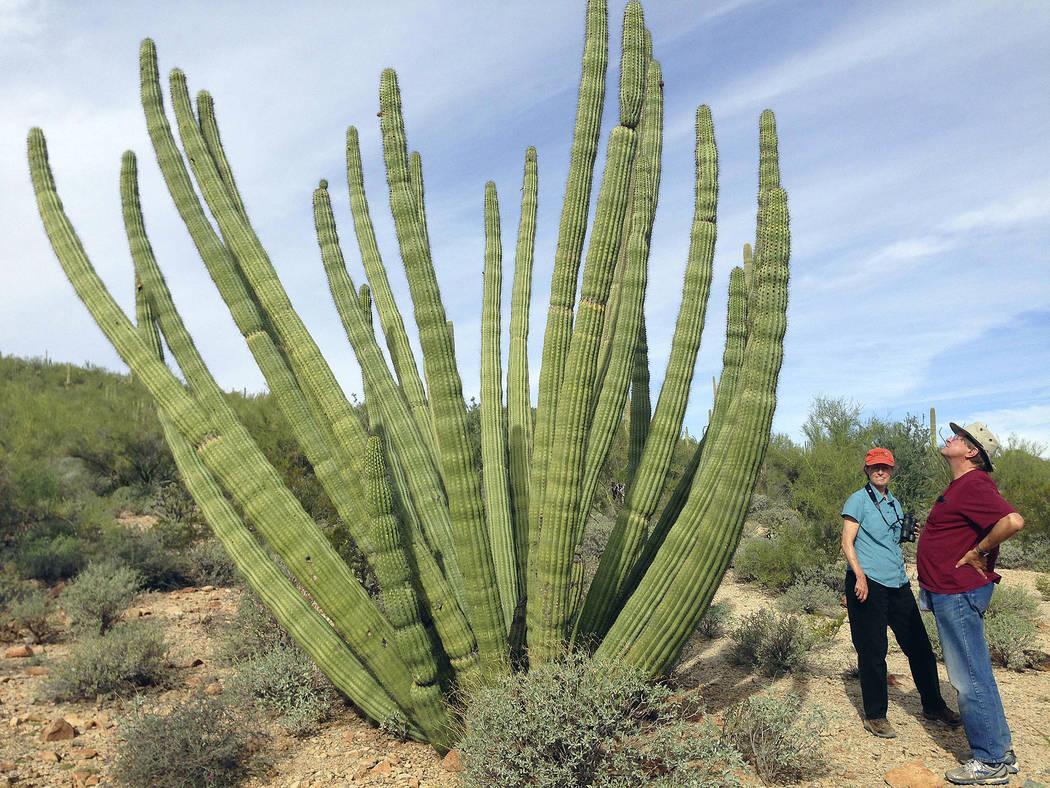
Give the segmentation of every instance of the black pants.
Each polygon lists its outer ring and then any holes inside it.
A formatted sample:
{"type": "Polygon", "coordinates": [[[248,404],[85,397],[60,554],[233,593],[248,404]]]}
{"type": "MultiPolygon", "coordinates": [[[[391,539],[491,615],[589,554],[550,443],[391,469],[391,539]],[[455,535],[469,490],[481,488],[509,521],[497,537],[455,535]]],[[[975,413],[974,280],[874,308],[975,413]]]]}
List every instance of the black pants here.
{"type": "Polygon", "coordinates": [[[847,569],[845,585],[846,598],[852,641],[857,652],[865,718],[886,718],[888,704],[886,655],[888,646],[887,626],[892,630],[897,642],[909,660],[910,669],[922,702],[923,711],[936,712],[947,706],[941,695],[935,657],[909,584],[896,588],[886,587],[868,578],[868,596],[865,602],[858,601],[855,591],[856,575],[847,569]]]}

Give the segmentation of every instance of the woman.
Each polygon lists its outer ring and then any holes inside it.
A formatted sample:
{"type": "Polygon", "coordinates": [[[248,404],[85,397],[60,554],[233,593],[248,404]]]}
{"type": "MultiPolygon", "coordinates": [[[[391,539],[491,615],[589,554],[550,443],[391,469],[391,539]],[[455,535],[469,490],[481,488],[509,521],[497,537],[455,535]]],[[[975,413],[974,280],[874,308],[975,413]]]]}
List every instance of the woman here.
{"type": "Polygon", "coordinates": [[[887,488],[896,466],[892,453],[884,448],[874,448],[867,453],[863,470],[869,481],[848,499],[843,508],[842,548],[849,565],[846,575],[845,590],[852,641],[857,652],[865,718],[864,727],[876,736],[893,739],[897,734],[886,718],[888,701],[886,656],[888,625],[908,659],[912,675],[921,698],[924,718],[956,727],[961,723],[959,714],[949,709],[941,695],[935,658],[905,571],[900,543],[903,509],[887,488]]]}

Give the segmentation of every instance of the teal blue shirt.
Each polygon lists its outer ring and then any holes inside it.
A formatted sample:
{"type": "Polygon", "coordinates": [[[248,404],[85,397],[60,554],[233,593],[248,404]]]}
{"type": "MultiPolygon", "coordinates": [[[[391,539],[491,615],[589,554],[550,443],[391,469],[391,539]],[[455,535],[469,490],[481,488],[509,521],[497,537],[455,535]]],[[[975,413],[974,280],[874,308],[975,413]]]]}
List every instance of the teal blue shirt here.
{"type": "Polygon", "coordinates": [[[851,495],[844,505],[842,515],[854,519],[860,524],[854,546],[861,567],[868,578],[887,587],[898,588],[908,583],[909,579],[905,571],[900,543],[900,519],[904,513],[901,504],[888,492],[884,497],[872,486],[878,505],[873,503],[866,489],[862,488],[851,495]]]}

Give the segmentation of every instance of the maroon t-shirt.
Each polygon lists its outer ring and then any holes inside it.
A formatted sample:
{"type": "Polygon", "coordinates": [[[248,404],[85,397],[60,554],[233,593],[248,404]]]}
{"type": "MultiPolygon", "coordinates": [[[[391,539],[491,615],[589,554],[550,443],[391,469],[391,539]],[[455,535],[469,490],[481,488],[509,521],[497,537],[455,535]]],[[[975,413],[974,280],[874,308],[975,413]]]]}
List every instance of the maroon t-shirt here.
{"type": "Polygon", "coordinates": [[[917,562],[919,586],[936,593],[962,593],[1000,580],[1000,576],[993,571],[999,550],[995,547],[987,559],[988,569],[984,578],[971,565],[956,568],[955,564],[987,534],[995,523],[1015,510],[1000,494],[996,485],[987,472],[974,469],[953,480],[932,508],[918,541],[917,562]]]}

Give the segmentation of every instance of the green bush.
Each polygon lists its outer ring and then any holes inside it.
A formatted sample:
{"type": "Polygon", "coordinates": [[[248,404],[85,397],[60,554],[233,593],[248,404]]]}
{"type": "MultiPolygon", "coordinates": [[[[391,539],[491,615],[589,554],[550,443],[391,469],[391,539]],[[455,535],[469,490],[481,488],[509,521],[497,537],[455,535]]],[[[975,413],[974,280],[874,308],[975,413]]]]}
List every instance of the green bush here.
{"type": "Polygon", "coordinates": [[[800,577],[777,599],[777,605],[781,611],[793,614],[813,614],[817,613],[829,616],[837,615],[840,608],[840,595],[828,587],[825,583],[800,577]]]}
{"type": "Polygon", "coordinates": [[[711,604],[697,626],[697,631],[700,636],[706,639],[713,639],[723,636],[731,616],[731,608],[728,602],[720,601],[711,604]]]}
{"type": "Polygon", "coordinates": [[[1020,586],[998,586],[995,591],[985,615],[985,637],[994,663],[1015,670],[1023,670],[1031,662],[1025,652],[1034,645],[1039,618],[1039,603],[1036,597],[1020,586]]]}
{"type": "Polygon", "coordinates": [[[943,651],[940,642],[938,629],[937,629],[935,616],[930,612],[922,612],[921,617],[929,639],[934,655],[938,660],[943,661],[943,651]]]}
{"type": "Polygon", "coordinates": [[[247,735],[248,727],[235,717],[222,701],[214,698],[193,697],[164,714],[147,714],[138,706],[122,722],[118,730],[121,743],[114,765],[115,775],[122,784],[136,788],[147,786],[151,788],[231,788],[242,783],[251,772],[250,763],[258,744],[247,735]]]}
{"type": "Polygon", "coordinates": [[[233,562],[220,542],[216,539],[210,539],[193,544],[183,555],[185,577],[197,586],[210,585],[220,587],[229,587],[237,585],[239,581],[239,575],[233,562]]]}
{"type": "Polygon", "coordinates": [[[76,536],[70,535],[59,535],[54,537],[42,536],[29,538],[22,543],[16,562],[19,571],[23,577],[37,579],[49,584],[73,577],[86,563],[86,543],[76,536]]]}
{"type": "Polygon", "coordinates": [[[1033,570],[1040,571],[1050,571],[1050,533],[1037,533],[1030,537],[1025,536],[1024,530],[1019,535],[1001,544],[996,566],[1000,568],[1033,570]]]}
{"type": "Polygon", "coordinates": [[[191,584],[182,557],[164,546],[161,536],[151,531],[138,532],[121,527],[110,530],[104,534],[102,541],[103,554],[113,557],[139,573],[142,579],[142,587],[151,590],[169,590],[184,587],[191,584]]]}
{"type": "Polygon", "coordinates": [[[10,602],[6,609],[5,624],[16,637],[23,631],[29,631],[36,642],[46,642],[53,639],[59,631],[52,623],[51,616],[54,611],[54,603],[51,597],[42,589],[28,583],[22,594],[10,602]]]}
{"type": "Polygon", "coordinates": [[[143,687],[166,686],[170,681],[172,675],[167,653],[168,647],[160,631],[145,624],[121,624],[102,636],[93,636],[81,641],[78,648],[65,660],[54,665],[44,685],[43,693],[52,700],[94,700],[99,696],[107,697],[130,696],[143,687]]]}
{"type": "Polygon", "coordinates": [[[477,691],[468,707],[465,735],[458,745],[464,757],[463,787],[476,788],[483,786],[555,788],[593,786],[625,788],[639,785],[696,788],[739,785],[731,770],[741,765],[739,754],[720,743],[717,728],[706,722],[696,725],[687,722],[666,688],[647,684],[638,673],[620,663],[608,663],[573,654],[532,669],[525,675],[502,677],[477,691]]]}
{"type": "Polygon", "coordinates": [[[1044,600],[1050,600],[1050,572],[1045,572],[1036,578],[1035,585],[1037,590],[1044,600]]]}
{"type": "Polygon", "coordinates": [[[263,604],[256,594],[246,587],[243,592],[235,615],[227,628],[227,635],[220,647],[220,652],[224,660],[231,665],[256,658],[278,648],[294,646],[294,642],[290,636],[278,623],[272,614],[263,604]]]}
{"type": "Polygon", "coordinates": [[[826,556],[814,548],[802,528],[785,527],[771,538],[756,537],[742,541],[733,559],[734,576],[739,580],[756,583],[775,591],[784,591],[804,572],[826,561],[826,556]]]}
{"type": "Polygon", "coordinates": [[[298,646],[282,644],[274,649],[239,664],[229,685],[230,693],[247,708],[253,708],[276,717],[276,721],[294,736],[302,736],[316,729],[319,723],[328,719],[339,696],[331,682],[298,646]]]}
{"type": "Polygon", "coordinates": [[[141,585],[142,577],[135,571],[110,559],[91,563],[72,581],[62,594],[62,606],[71,628],[102,634],[109,630],[133,601],[141,585]]]}
{"type": "Polygon", "coordinates": [[[729,653],[730,660],[736,664],[747,666],[770,676],[777,676],[788,672],[800,673],[808,669],[809,661],[807,652],[811,642],[804,623],[798,616],[783,616],[767,611],[759,611],[745,618],[737,628],[730,633],[733,644],[729,653]]]}
{"type": "Polygon", "coordinates": [[[757,772],[765,781],[782,783],[799,781],[808,776],[820,774],[826,763],[826,756],[820,734],[827,718],[819,708],[805,705],[795,694],[789,693],[783,696],[759,695],[750,697],[726,710],[724,726],[724,740],[743,754],[755,767],[757,772]]]}

